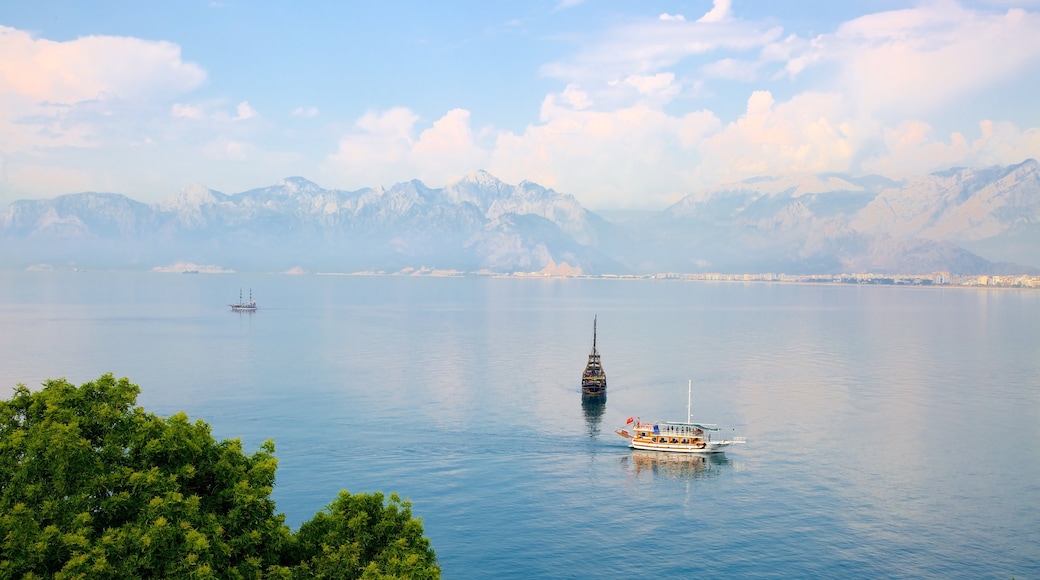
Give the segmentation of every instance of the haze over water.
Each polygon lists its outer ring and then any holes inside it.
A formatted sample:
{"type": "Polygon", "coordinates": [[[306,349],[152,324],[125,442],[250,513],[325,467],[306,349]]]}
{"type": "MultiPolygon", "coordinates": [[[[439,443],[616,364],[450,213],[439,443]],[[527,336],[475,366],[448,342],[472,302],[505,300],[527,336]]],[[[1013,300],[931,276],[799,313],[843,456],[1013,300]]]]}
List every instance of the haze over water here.
{"type": "Polygon", "coordinates": [[[337,490],[396,492],[412,501],[448,578],[571,578],[632,576],[711,577],[1035,577],[1040,571],[1040,295],[1037,291],[658,281],[167,274],[144,272],[0,272],[0,384],[5,388],[64,376],[77,385],[110,371],[142,386],[139,405],[164,416],[181,410],[210,424],[217,438],[241,437],[247,453],[272,437],[280,460],[274,500],[294,528],[334,499],[337,490]],[[612,431],[632,415],[648,420],[685,420],[688,379],[693,381],[693,419],[720,424],[728,435],[747,435],[750,442],[709,460],[634,452],[612,431]],[[593,316],[598,316],[598,347],[609,379],[605,407],[582,407],[578,380],[591,344],[593,316]],[[255,314],[229,312],[241,288],[253,291],[261,309],[255,314]]]}

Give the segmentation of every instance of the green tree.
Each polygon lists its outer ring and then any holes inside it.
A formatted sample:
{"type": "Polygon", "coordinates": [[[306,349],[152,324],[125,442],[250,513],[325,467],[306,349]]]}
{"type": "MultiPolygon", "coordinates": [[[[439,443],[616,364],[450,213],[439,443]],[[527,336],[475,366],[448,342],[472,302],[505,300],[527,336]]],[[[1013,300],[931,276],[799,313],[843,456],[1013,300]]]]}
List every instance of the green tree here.
{"type": "Polygon", "coordinates": [[[277,464],[271,440],[251,455],[244,454],[239,439],[215,441],[205,421],[191,422],[182,412],[164,419],[134,406],[140,389],[126,379],[107,374],[78,388],[61,379],[49,381],[36,393],[18,384],[10,401],[0,401],[0,578],[116,578],[139,577],[253,578],[440,578],[435,555],[409,505],[392,493],[387,506],[381,493],[352,495],[345,492],[294,534],[284,523],[284,515],[276,514],[271,496],[277,464]]]}
{"type": "Polygon", "coordinates": [[[421,523],[412,517],[409,502],[404,502],[395,494],[391,495],[389,505],[384,507],[384,496],[380,493],[356,496],[342,491],[336,501],[329,505],[326,512],[320,512],[310,521],[303,524],[293,539],[293,545],[286,553],[303,577],[338,578],[407,578],[419,580],[440,578],[428,540],[423,535],[421,523]]]}

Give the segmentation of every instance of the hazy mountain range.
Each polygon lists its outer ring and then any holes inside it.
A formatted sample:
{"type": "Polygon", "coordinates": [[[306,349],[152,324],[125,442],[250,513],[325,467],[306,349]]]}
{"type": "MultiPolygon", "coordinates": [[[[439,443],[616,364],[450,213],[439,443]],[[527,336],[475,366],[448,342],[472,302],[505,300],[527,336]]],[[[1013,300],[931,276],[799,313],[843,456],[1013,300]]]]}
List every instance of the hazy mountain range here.
{"type": "Polygon", "coordinates": [[[1040,272],[1040,163],[1029,159],[1018,165],[980,169],[960,168],[897,182],[880,176],[853,177],[833,174],[804,177],[759,178],[697,191],[665,210],[654,212],[615,211],[598,214],[585,209],[574,197],[527,181],[512,186],[481,170],[442,188],[430,188],[415,180],[390,187],[349,191],[325,189],[299,176],[285,179],[274,185],[230,195],[195,184],[159,204],[145,204],[118,194],[92,192],[63,195],[52,199],[16,201],[0,212],[0,267],[150,268],[181,262],[241,270],[377,271],[394,272],[414,268],[462,271],[643,274],[660,272],[925,273],[944,270],[957,274],[1040,272]]]}

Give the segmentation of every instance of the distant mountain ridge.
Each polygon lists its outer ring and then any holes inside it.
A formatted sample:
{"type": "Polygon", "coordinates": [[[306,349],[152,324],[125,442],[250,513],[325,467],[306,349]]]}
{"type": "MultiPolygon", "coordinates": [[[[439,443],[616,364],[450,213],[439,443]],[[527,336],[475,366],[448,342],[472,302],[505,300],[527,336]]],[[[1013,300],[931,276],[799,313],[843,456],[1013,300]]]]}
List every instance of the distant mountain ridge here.
{"type": "Polygon", "coordinates": [[[664,211],[664,216],[656,220],[664,245],[674,242],[678,231],[696,232],[684,239],[693,264],[744,262],[744,268],[754,270],[766,266],[796,272],[835,273],[845,271],[899,273],[944,270],[962,273],[996,273],[1032,271],[1040,265],[1040,170],[1040,164],[1031,159],[1017,165],[982,169],[960,168],[900,182],[878,176],[854,177],[826,175],[803,178],[760,178],[713,188],[690,195],[664,211]],[[982,248],[985,258],[969,250],[982,248]]]}
{"type": "Polygon", "coordinates": [[[611,221],[586,209],[573,197],[525,180],[513,186],[479,170],[441,188],[429,188],[419,180],[353,191],[325,189],[301,177],[285,178],[274,185],[229,195],[194,183],[159,204],[145,204],[118,194],[88,192],[41,200],[19,200],[0,212],[0,266],[22,268],[43,263],[56,266],[149,268],[177,262],[218,265],[232,269],[274,271],[296,268],[318,271],[394,271],[416,268],[462,271],[643,274],[659,272],[920,273],[943,270],[963,274],[1031,272],[1040,267],[1040,163],[1030,159],[1014,166],[979,169],[961,168],[902,181],[876,176],[855,177],[833,174],[799,177],[763,177],[697,191],[661,212],[613,212],[611,221]]]}
{"type": "Polygon", "coordinates": [[[557,263],[594,269],[622,268],[591,248],[607,223],[582,207],[574,198],[526,181],[511,186],[481,170],[443,188],[432,190],[416,179],[387,188],[367,188],[355,191],[325,189],[301,177],[285,178],[275,185],[230,195],[193,184],[160,204],[144,204],[118,194],[86,193],[64,195],[53,199],[17,201],[0,213],[0,240],[18,252],[4,252],[0,259],[8,266],[22,267],[39,262],[105,267],[161,265],[172,260],[224,264],[234,268],[265,269],[296,267],[320,270],[389,270],[422,266],[469,271],[538,271],[557,263]]]}

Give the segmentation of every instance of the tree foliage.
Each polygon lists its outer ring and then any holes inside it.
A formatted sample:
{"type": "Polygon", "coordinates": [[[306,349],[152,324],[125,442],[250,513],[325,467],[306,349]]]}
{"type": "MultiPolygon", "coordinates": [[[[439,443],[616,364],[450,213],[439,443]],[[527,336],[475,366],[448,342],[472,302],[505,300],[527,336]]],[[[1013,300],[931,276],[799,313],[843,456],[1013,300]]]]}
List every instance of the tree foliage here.
{"type": "Polygon", "coordinates": [[[37,392],[18,384],[10,401],[0,401],[0,578],[117,578],[142,577],[247,578],[439,578],[439,568],[420,521],[412,517],[410,504],[392,493],[387,503],[382,493],[352,494],[345,492],[293,534],[271,500],[277,464],[271,440],[250,456],[244,453],[239,439],[215,441],[205,421],[191,422],[183,412],[164,419],[134,405],[141,389],[127,379],[107,374],[78,388],[62,379],[49,381],[37,392]]]}

